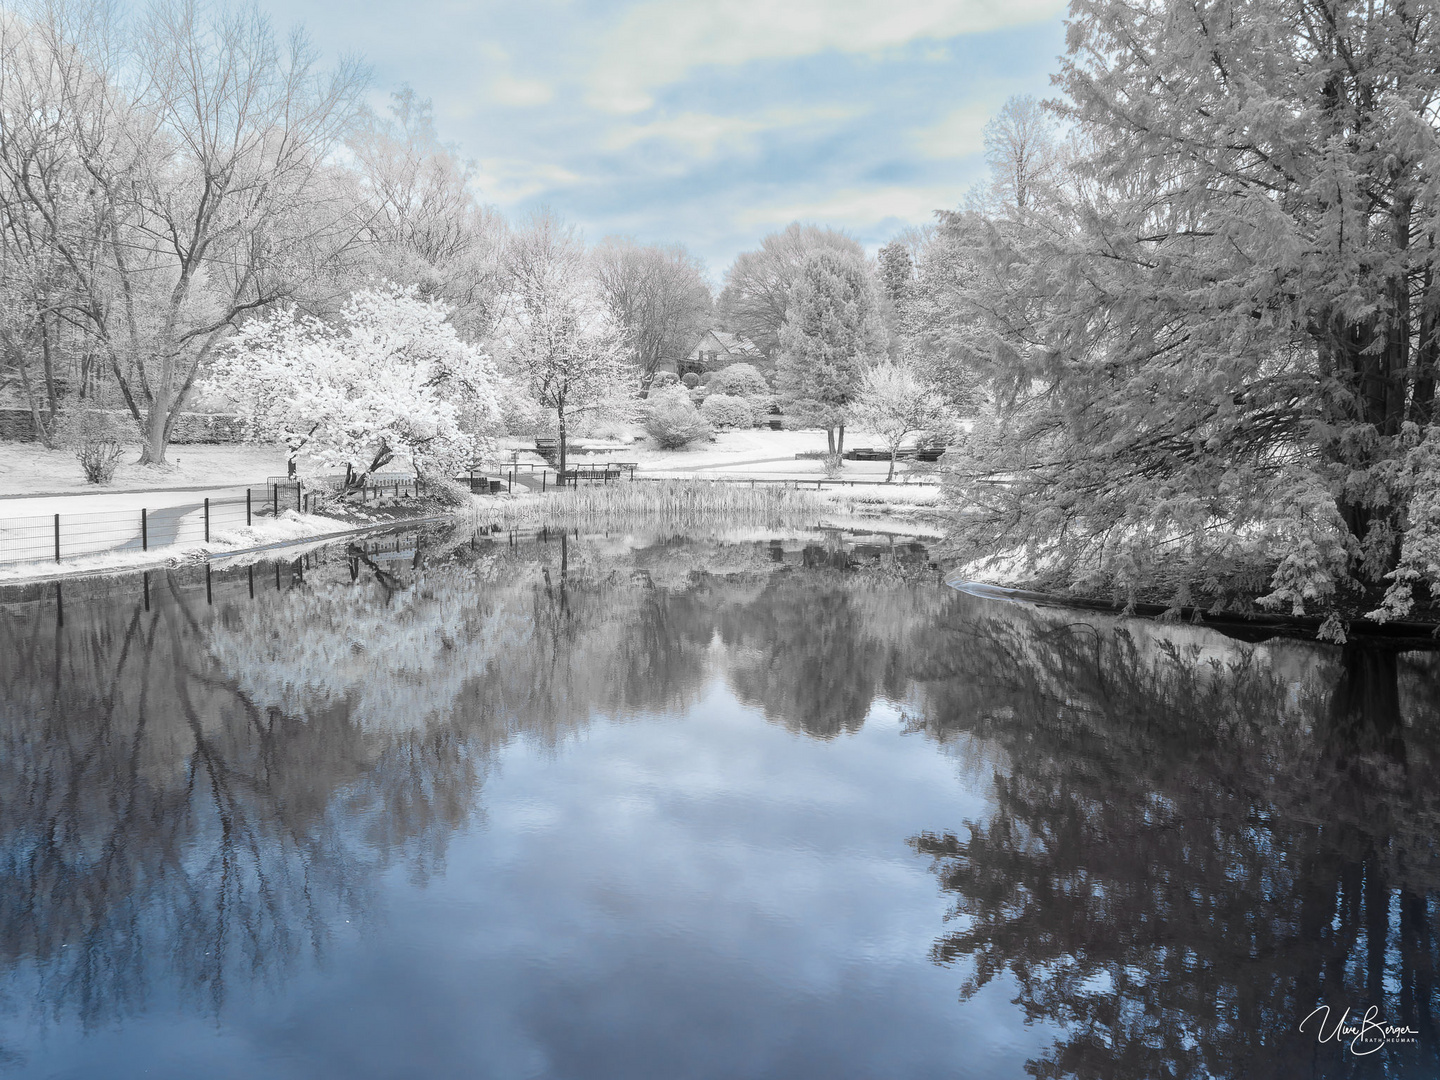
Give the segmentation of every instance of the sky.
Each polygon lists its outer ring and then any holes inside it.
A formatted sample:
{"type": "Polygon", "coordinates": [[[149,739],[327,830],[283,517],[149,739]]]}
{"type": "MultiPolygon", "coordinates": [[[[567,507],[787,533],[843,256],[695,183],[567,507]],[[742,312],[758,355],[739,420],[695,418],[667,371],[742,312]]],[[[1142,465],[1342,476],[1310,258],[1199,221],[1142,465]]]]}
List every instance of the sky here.
{"type": "Polygon", "coordinates": [[[440,137],[477,164],[480,196],[510,216],[544,205],[580,227],[588,241],[624,234],[643,242],[679,242],[704,259],[716,283],[734,256],[795,219],[842,228],[873,250],[906,226],[932,221],[934,209],[959,206],[966,189],[984,174],[982,133],[985,122],[1013,94],[1053,95],[1049,77],[1065,44],[1060,0],[526,0],[262,0],[278,31],[301,24],[326,59],[359,55],[373,70],[372,106],[383,108],[390,92],[406,84],[432,103],[440,137]]]}

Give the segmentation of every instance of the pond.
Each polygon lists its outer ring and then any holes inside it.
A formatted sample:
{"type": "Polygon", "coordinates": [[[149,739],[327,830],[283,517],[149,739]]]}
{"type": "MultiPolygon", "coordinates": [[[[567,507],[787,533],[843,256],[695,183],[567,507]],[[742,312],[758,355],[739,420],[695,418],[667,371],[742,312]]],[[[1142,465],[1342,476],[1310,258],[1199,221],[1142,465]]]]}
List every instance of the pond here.
{"type": "Polygon", "coordinates": [[[0,1075],[23,1077],[301,1078],[438,1077],[1269,1077],[1438,1075],[1440,666],[1433,653],[1283,640],[1241,642],[1210,630],[981,599],[945,587],[922,542],[818,532],[708,537],[438,532],[389,536],[270,563],[202,565],[0,594],[0,1075]],[[1387,1033],[1333,1031],[1373,1010],[1387,1033]]]}

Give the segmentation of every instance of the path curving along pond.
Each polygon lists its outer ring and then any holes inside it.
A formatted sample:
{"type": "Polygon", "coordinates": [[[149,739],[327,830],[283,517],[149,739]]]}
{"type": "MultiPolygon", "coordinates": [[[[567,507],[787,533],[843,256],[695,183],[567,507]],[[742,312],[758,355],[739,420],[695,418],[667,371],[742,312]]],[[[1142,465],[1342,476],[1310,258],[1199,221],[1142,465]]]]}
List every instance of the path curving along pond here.
{"type": "Polygon", "coordinates": [[[1411,648],[1238,640],[1207,629],[996,601],[946,587],[921,541],[801,530],[709,536],[436,530],[343,543],[291,560],[195,567],[0,591],[0,1077],[717,1077],[1432,1077],[1439,1074],[1440,658],[1411,648]],[[1342,1039],[1336,1026],[1371,1010],[1391,1034],[1342,1039]]]}

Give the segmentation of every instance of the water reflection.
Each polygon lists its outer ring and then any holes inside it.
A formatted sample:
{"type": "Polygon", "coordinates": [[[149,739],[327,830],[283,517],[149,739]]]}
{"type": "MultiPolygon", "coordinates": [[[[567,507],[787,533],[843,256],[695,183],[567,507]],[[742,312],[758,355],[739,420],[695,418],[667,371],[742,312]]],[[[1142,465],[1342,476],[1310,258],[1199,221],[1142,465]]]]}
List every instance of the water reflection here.
{"type": "MultiPolygon", "coordinates": [[[[598,717],[626,723],[698,716],[717,684],[803,750],[832,750],[862,737],[879,701],[905,714],[912,745],[952,755],[955,787],[974,790],[974,817],[936,809],[892,842],[910,865],[932,865],[954,917],[909,928],[945,969],[946,1007],[960,1016],[998,988],[1019,1007],[991,1025],[1059,1034],[1029,1065],[1041,1077],[1437,1075],[1437,1055],[1437,672],[1434,654],[1276,642],[1245,645],[1202,630],[1044,612],[969,598],[939,586],[923,547],[905,542],[759,538],[743,543],[546,533],[536,537],[411,535],[215,574],[189,568],[91,586],[13,594],[0,619],[0,741],[0,990],[12,1009],[35,1002],[52,1022],[104,1026],[144,1014],[159,991],[210,1017],[325,962],[348,926],[367,926],[394,871],[416,884],[443,880],[459,839],[486,820],[495,762],[516,742],[574,756],[598,717]],[[1420,1032],[1416,1041],[1361,1059],[1296,1027],[1320,1003],[1381,1013],[1420,1032]]],[[[713,829],[768,833],[774,811],[736,801],[713,829]]],[[[835,864],[864,855],[845,834],[811,843],[835,864]]],[[[727,958],[734,970],[763,968],[758,955],[727,958]]],[[[594,1026],[640,1030],[643,1015],[594,1026]]],[[[876,776],[901,766],[877,755],[868,765],[876,776]]]]}
{"type": "MultiPolygon", "coordinates": [[[[99,597],[38,588],[0,620],[0,649],[17,660],[0,668],[0,955],[15,977],[34,981],[9,993],[94,1024],[140,1010],[155,981],[172,981],[192,1005],[218,1015],[234,980],[274,980],[302,955],[321,956],[335,924],[364,916],[375,876],[397,860],[419,881],[443,870],[448,839],[480,810],[479,791],[494,750],[516,736],[557,747],[594,717],[683,711],[717,669],[716,638],[737,645],[734,677],[769,715],[821,735],[836,730],[824,705],[806,702],[814,657],[824,658],[821,676],[871,643],[893,656],[905,629],[880,617],[887,604],[913,623],[919,607],[901,597],[924,592],[936,608],[934,575],[912,545],[887,558],[838,543],[720,545],[673,542],[640,546],[547,533],[535,538],[403,537],[259,567],[158,572],[97,586],[99,597]],[[884,568],[883,603],[854,604],[842,570],[853,563],[884,568]],[[795,602],[809,590],[818,597],[819,620],[793,617],[795,602]]],[[[847,673],[844,727],[857,727],[890,661],[847,673]]]]}
{"type": "Polygon", "coordinates": [[[1003,753],[1007,766],[994,777],[995,809],[989,818],[915,837],[953,899],[955,928],[938,940],[933,956],[967,971],[962,999],[1005,972],[1015,979],[1026,1016],[1060,1024],[1068,1032],[1032,1070],[1039,1077],[1440,1075],[1436,1035],[1437,815],[1435,658],[1354,644],[1336,654],[1280,643],[1260,648],[1218,645],[1213,636],[1111,621],[1083,622],[967,601],[950,610],[940,629],[951,645],[928,671],[928,707],[915,724],[941,740],[980,736],[1003,753]],[[1361,1057],[1296,1029],[1319,1004],[1378,1015],[1418,1031],[1416,1040],[1361,1057]]]}

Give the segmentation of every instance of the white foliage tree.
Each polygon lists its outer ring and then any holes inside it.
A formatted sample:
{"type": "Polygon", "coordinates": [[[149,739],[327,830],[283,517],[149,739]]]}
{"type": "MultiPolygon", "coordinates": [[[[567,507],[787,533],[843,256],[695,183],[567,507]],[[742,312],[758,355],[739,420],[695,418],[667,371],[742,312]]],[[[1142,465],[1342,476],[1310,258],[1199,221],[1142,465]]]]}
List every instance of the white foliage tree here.
{"type": "Polygon", "coordinates": [[[572,228],[542,212],[512,238],[507,256],[508,296],[497,336],[509,373],[530,400],[555,415],[558,427],[560,471],[565,472],[570,425],[577,416],[599,412],[626,412],[636,393],[634,372],[626,362],[623,335],[588,274],[584,251],[572,228]]]}
{"type": "Polygon", "coordinates": [[[942,394],[909,364],[886,361],[867,371],[852,410],[852,418],[855,423],[880,435],[885,441],[890,457],[887,483],[893,479],[898,448],[907,436],[923,432],[936,432],[948,426],[950,419],[942,394]]]}
{"type": "Polygon", "coordinates": [[[461,340],[448,320],[449,308],[441,301],[421,299],[414,290],[391,285],[357,291],[344,306],[336,326],[284,309],[245,325],[225,346],[212,372],[211,389],[232,400],[255,437],[284,444],[293,458],[303,451],[318,467],[346,469],[348,487],[360,486],[368,475],[402,455],[417,470],[454,467],[477,452],[480,441],[498,417],[496,367],[485,352],[461,340]]]}

